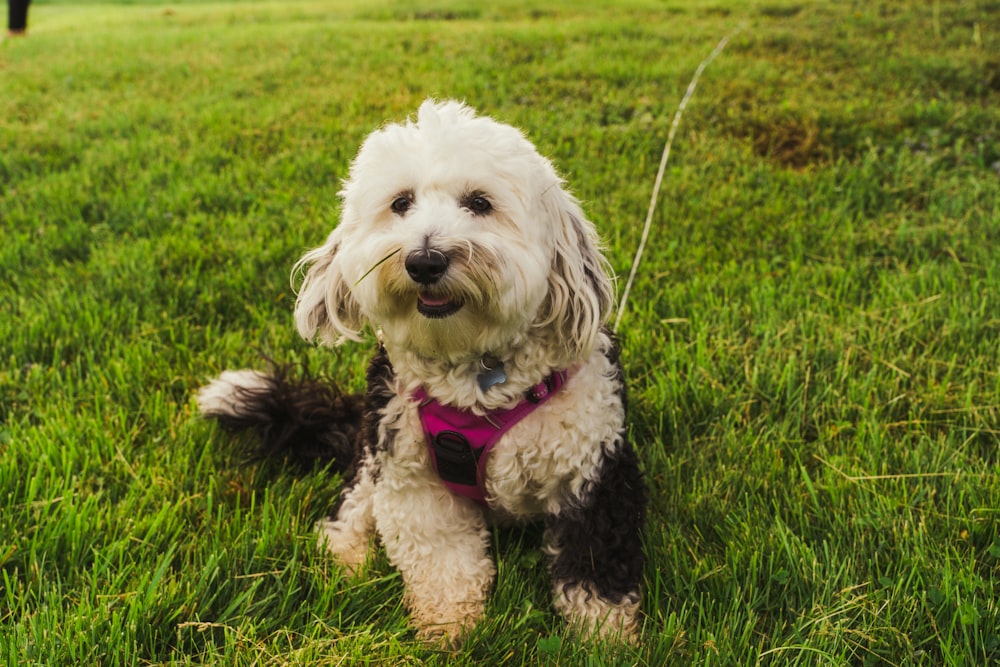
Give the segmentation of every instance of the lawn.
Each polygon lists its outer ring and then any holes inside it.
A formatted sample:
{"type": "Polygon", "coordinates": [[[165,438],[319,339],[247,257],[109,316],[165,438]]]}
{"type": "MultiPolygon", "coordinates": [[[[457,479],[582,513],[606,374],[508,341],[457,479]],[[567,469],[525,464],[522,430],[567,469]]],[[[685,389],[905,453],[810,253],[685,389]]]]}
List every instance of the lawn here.
{"type": "Polygon", "coordinates": [[[997,1],[628,0],[534,3],[523,0],[325,0],[93,3],[77,0],[35,0],[26,38],[0,41],[0,663],[15,665],[501,665],[981,665],[1000,661],[1000,5],[997,1]],[[230,440],[196,415],[192,392],[221,369],[265,365],[264,357],[303,362],[357,390],[373,341],[326,351],[296,338],[290,267],[337,223],[339,182],[363,137],[386,120],[406,118],[425,97],[455,97],[520,128],[554,161],[602,233],[621,283],[630,270],[670,122],[695,70],[722,37],[738,30],[704,73],[677,132],[647,247],[620,326],[631,404],[630,430],[651,488],[642,641],[635,647],[588,646],[573,639],[551,606],[539,531],[496,530],[497,586],[484,621],[453,654],[419,642],[407,625],[398,576],[382,555],[366,581],[351,581],[316,546],[311,527],[337,500],[338,477],[242,463],[230,440]]]}

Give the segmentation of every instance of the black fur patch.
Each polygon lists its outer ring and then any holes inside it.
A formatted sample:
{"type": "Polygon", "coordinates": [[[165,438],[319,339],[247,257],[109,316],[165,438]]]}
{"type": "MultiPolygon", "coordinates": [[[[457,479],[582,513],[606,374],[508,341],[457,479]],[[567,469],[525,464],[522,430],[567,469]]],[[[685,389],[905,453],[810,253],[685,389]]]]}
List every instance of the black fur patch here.
{"type": "Polygon", "coordinates": [[[627,388],[624,370],[620,360],[620,348],[617,337],[611,330],[604,328],[603,331],[609,338],[612,344],[605,356],[616,370],[615,379],[619,386],[619,395],[622,402],[623,411],[628,414],[628,401],[627,388]]]}
{"type": "Polygon", "coordinates": [[[369,364],[366,377],[367,389],[365,396],[363,425],[364,449],[373,453],[378,444],[378,429],[384,408],[395,394],[394,388],[395,372],[384,349],[380,347],[379,351],[373,358],[369,364]]]}
{"type": "Polygon", "coordinates": [[[566,586],[578,586],[616,604],[627,595],[639,591],[645,564],[641,535],[645,518],[646,492],[634,450],[624,444],[615,457],[606,459],[599,482],[587,493],[585,505],[567,509],[547,519],[548,539],[559,551],[549,567],[552,578],[566,586]]]}

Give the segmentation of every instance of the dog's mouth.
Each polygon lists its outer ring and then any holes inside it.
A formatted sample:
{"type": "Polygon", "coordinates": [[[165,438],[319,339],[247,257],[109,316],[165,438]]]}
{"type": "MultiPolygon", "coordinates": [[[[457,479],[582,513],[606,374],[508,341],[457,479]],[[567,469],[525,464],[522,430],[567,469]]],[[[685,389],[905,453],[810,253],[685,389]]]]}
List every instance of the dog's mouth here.
{"type": "Polygon", "coordinates": [[[424,316],[433,319],[438,319],[445,318],[455,313],[462,308],[463,303],[451,299],[445,296],[437,296],[426,293],[419,293],[417,301],[417,311],[424,316]]]}

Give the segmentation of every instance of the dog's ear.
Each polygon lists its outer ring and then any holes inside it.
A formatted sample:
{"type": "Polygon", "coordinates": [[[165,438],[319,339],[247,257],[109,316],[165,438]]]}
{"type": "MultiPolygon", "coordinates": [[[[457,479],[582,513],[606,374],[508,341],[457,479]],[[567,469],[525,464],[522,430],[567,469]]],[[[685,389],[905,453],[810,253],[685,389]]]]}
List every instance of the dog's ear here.
{"type": "Polygon", "coordinates": [[[579,205],[574,198],[557,185],[542,194],[542,203],[554,236],[554,252],[548,280],[548,293],[541,307],[538,325],[555,329],[572,357],[576,359],[589,355],[602,328],[610,315],[614,297],[614,288],[609,264],[601,251],[596,229],[585,217],[579,205]]]}
{"type": "Polygon", "coordinates": [[[329,345],[338,345],[346,339],[361,340],[360,331],[363,324],[363,318],[358,305],[351,292],[351,286],[345,281],[336,258],[341,246],[341,231],[339,227],[332,232],[323,245],[308,252],[297,262],[293,270],[293,279],[305,270],[305,276],[299,289],[295,309],[295,322],[300,335],[307,340],[318,338],[320,342],[329,345]]]}

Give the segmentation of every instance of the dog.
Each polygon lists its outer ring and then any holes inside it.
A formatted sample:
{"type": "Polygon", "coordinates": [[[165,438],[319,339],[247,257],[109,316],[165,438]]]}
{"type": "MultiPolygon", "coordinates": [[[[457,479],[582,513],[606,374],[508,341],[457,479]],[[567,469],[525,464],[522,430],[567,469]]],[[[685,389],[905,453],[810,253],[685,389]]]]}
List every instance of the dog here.
{"type": "Polygon", "coordinates": [[[647,492],[636,453],[626,437],[626,388],[616,340],[606,326],[614,298],[614,283],[595,230],[555,170],[518,129],[479,114],[461,102],[427,100],[414,119],[382,126],[364,141],[343,184],[341,219],[322,245],[304,254],[292,273],[302,277],[293,317],[302,337],[332,346],[373,331],[378,343],[363,395],[344,394],[327,380],[293,376],[287,369],[226,371],[198,392],[199,411],[230,429],[257,432],[263,453],[326,463],[343,475],[343,487],[331,517],[317,523],[319,541],[352,575],[361,573],[376,535],[404,582],[404,602],[419,636],[456,643],[482,618],[496,570],[489,553],[491,523],[542,521],[555,607],[579,636],[635,642],[641,626],[642,536],[647,492]]]}

